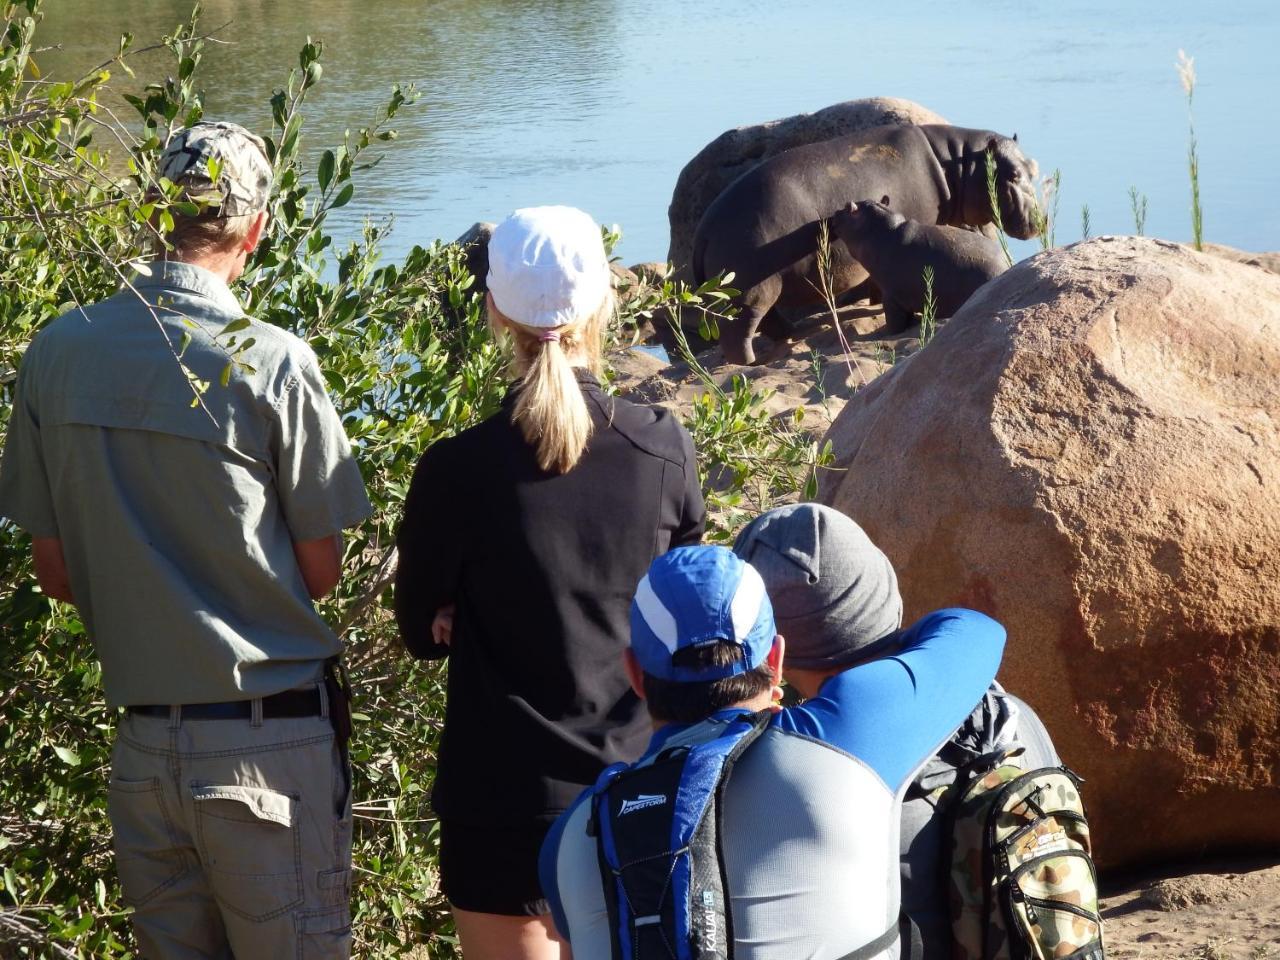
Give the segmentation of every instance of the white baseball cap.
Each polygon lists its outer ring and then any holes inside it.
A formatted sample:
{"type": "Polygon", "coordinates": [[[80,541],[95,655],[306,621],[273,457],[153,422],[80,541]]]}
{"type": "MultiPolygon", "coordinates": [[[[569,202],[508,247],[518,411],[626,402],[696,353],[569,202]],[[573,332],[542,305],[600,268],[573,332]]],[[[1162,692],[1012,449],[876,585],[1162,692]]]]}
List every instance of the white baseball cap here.
{"type": "Polygon", "coordinates": [[[488,245],[489,263],[487,286],[499,311],[514,322],[534,328],[554,328],[585,318],[601,307],[611,287],[610,272],[599,227],[584,211],[568,206],[546,206],[518,209],[495,228],[488,245]]]}

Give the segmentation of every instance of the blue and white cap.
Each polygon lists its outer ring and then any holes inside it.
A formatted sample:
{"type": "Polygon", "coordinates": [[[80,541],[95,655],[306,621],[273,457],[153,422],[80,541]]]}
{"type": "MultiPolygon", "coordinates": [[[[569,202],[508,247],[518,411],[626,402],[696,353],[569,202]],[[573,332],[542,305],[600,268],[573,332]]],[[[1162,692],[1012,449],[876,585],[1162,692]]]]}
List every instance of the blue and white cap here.
{"type": "Polygon", "coordinates": [[[719,546],[690,546],[676,548],[654,560],[638,587],[631,609],[631,648],[646,675],[675,682],[707,682],[745,673],[762,664],[773,645],[776,632],[772,608],[760,573],[730,550],[719,546]],[[745,657],[726,666],[697,669],[672,664],[672,657],[678,650],[706,645],[718,641],[727,641],[743,646],[745,657]]]}

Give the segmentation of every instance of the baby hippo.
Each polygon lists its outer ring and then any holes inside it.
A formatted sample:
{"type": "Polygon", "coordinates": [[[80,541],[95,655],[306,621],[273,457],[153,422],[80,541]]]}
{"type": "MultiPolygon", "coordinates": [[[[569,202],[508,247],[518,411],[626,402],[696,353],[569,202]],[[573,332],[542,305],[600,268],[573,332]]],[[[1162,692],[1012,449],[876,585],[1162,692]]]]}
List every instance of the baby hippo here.
{"type": "Polygon", "coordinates": [[[1008,268],[1000,245],[979,233],[951,226],[929,225],[908,219],[889,209],[890,197],[878,201],[853,202],[835,214],[830,223],[832,233],[846,244],[852,256],[866,269],[872,282],[880,288],[886,316],[885,333],[897,334],[909,327],[924,308],[924,267],[932,266],[936,318],[951,317],[979,287],[1008,268]]]}

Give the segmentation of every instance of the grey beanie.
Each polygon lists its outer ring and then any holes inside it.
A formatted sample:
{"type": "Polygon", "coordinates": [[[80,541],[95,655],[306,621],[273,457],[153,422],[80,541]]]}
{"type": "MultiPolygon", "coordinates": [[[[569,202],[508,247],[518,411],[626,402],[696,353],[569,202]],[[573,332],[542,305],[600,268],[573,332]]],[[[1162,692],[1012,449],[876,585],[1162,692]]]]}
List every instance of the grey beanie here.
{"type": "Polygon", "coordinates": [[[786,638],[786,662],[800,668],[819,669],[842,665],[858,659],[873,644],[896,631],[902,623],[902,606],[896,576],[888,559],[854,520],[829,507],[806,503],[785,506],[766,512],[747,525],[735,540],[734,551],[759,571],[773,605],[778,632],[786,638]]]}

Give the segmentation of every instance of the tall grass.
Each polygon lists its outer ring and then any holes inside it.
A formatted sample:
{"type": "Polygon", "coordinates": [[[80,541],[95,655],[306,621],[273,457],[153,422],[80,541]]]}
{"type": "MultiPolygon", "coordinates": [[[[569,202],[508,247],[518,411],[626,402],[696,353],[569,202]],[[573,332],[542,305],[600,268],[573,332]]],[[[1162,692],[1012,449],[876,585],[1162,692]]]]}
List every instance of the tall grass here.
{"type": "Polygon", "coordinates": [[[844,356],[844,361],[851,379],[857,375],[851,360],[852,347],[841,325],[833,282],[832,248],[828,221],[824,218],[819,220],[818,227],[816,262],[819,283],[817,289],[823,300],[829,314],[844,356]]]}
{"type": "Polygon", "coordinates": [[[1136,186],[1130,186],[1128,193],[1134,222],[1136,236],[1144,236],[1144,232],[1148,206],[1148,200],[1145,194],[1141,194],[1136,186]]]}
{"type": "Polygon", "coordinates": [[[1091,218],[1090,209],[1088,204],[1083,204],[1081,215],[1082,227],[1082,239],[1085,240],[1089,239],[1091,235],[1091,218]]]}
{"type": "Polygon", "coordinates": [[[930,264],[923,267],[922,276],[924,291],[923,295],[919,338],[921,347],[927,346],[936,333],[936,323],[937,303],[934,291],[934,270],[930,264]]]}
{"type": "Polygon", "coordinates": [[[1051,249],[1055,244],[1055,232],[1059,209],[1061,170],[1056,168],[1052,174],[1043,178],[1039,187],[1036,210],[1033,214],[1038,230],[1039,241],[1043,250],[1051,249]]]}
{"type": "Polygon", "coordinates": [[[1198,152],[1194,121],[1193,105],[1194,93],[1197,80],[1194,68],[1194,57],[1188,57],[1180,48],[1176,67],[1187,100],[1189,132],[1188,162],[1191,187],[1191,211],[1193,244],[1196,250],[1203,250],[1203,217],[1200,196],[1198,152]]]}
{"type": "Polygon", "coordinates": [[[1003,227],[1002,217],[998,200],[998,188],[997,165],[994,150],[988,146],[986,153],[986,169],[988,196],[992,213],[993,222],[997,228],[999,243],[1009,266],[1013,266],[1013,259],[1010,252],[1005,231],[1003,227]]]}

